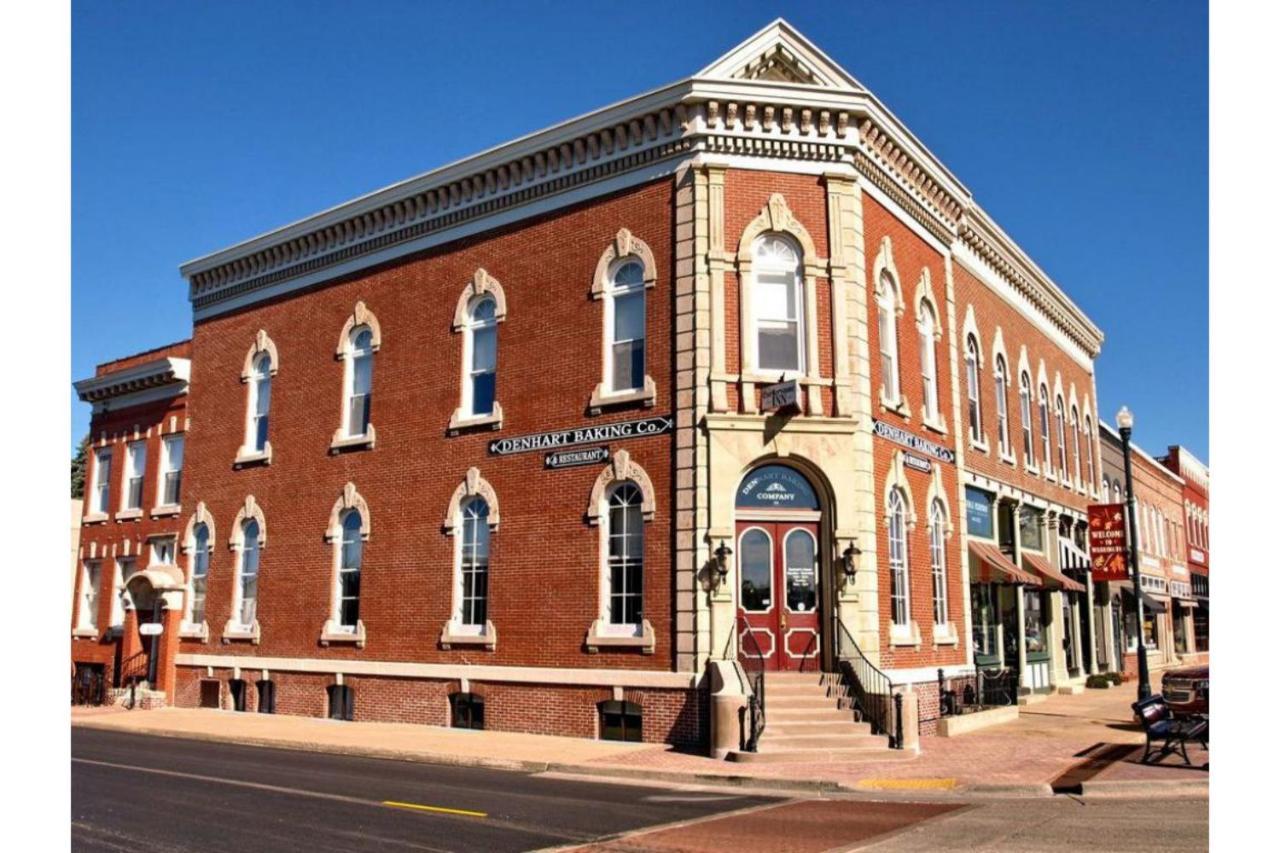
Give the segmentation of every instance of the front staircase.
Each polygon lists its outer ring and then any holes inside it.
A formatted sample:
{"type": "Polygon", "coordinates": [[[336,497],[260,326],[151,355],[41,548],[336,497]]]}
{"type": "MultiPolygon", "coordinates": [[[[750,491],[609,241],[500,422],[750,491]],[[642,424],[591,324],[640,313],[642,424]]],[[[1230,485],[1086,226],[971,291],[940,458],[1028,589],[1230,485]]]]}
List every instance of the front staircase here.
{"type": "Polygon", "coordinates": [[[838,675],[826,673],[769,672],[764,674],[766,723],[755,752],[735,751],[728,754],[727,759],[736,762],[865,762],[895,760],[913,757],[911,753],[889,748],[889,736],[872,734],[871,724],[859,719],[838,675]]]}

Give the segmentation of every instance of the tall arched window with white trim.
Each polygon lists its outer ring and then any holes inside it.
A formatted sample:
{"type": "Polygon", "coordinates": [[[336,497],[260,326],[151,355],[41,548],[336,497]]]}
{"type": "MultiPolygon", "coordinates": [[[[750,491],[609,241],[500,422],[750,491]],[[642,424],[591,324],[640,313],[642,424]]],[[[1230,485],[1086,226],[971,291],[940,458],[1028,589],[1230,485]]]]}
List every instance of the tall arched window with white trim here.
{"type": "Polygon", "coordinates": [[[465,628],[483,631],[487,617],[490,529],[489,522],[489,506],[483,498],[473,497],[462,506],[461,538],[459,542],[459,600],[461,607],[458,623],[465,628]]]}
{"type": "Polygon", "coordinates": [[[186,622],[191,625],[201,625],[205,620],[206,587],[210,558],[210,534],[207,524],[201,523],[194,528],[194,541],[191,553],[190,574],[190,596],[186,622]]]}
{"type": "Polygon", "coordinates": [[[608,498],[607,532],[609,580],[609,623],[615,625],[640,625],[643,615],[644,524],[641,493],[636,484],[628,481],[613,487],[608,498]]]}
{"type": "Polygon", "coordinates": [[[464,357],[468,366],[464,390],[463,410],[471,417],[483,417],[493,414],[496,390],[497,333],[496,302],[490,295],[478,297],[468,313],[468,323],[464,330],[464,357]]]}
{"type": "Polygon", "coordinates": [[[1035,460],[1030,377],[1028,373],[1024,371],[1020,375],[1020,413],[1021,417],[1025,460],[1028,465],[1033,465],[1035,460]]]}
{"type": "Polygon", "coordinates": [[[260,559],[260,530],[258,522],[252,518],[243,523],[243,545],[239,556],[238,585],[239,597],[237,611],[234,615],[241,627],[248,628],[256,621],[260,559]]]}
{"type": "Polygon", "coordinates": [[[909,596],[908,557],[906,530],[906,513],[905,500],[900,489],[894,488],[890,493],[888,504],[888,530],[891,612],[892,623],[896,626],[909,626],[910,622],[909,596]]]}
{"type": "Polygon", "coordinates": [[[1064,482],[1068,482],[1068,471],[1066,443],[1067,442],[1064,401],[1061,395],[1058,395],[1055,402],[1055,417],[1058,442],[1058,466],[1059,476],[1064,482]]]}
{"type": "Polygon", "coordinates": [[[997,355],[995,362],[995,385],[998,428],[998,440],[1000,453],[1007,456],[1012,454],[1010,443],[1007,406],[1008,380],[1007,367],[1003,355],[997,355]]]}
{"type": "Polygon", "coordinates": [[[1073,404],[1071,408],[1071,431],[1073,439],[1073,466],[1074,480],[1077,485],[1083,485],[1083,481],[1081,475],[1081,444],[1080,440],[1081,424],[1079,418],[1079,411],[1077,406],[1073,404]]]}
{"type": "Polygon", "coordinates": [[[1053,470],[1053,466],[1051,450],[1051,429],[1049,413],[1049,394],[1047,385],[1041,383],[1039,391],[1039,426],[1041,431],[1042,453],[1042,462],[1046,476],[1051,475],[1053,470]]]}
{"type": "Polygon", "coordinates": [[[248,382],[248,410],[249,414],[246,427],[245,447],[254,452],[265,452],[269,433],[269,414],[271,401],[272,369],[271,353],[263,352],[254,359],[248,382]]]}
{"type": "Polygon", "coordinates": [[[929,302],[921,300],[918,310],[918,327],[920,350],[920,361],[923,384],[923,404],[924,418],[928,421],[937,421],[939,404],[937,365],[935,339],[937,324],[933,309],[929,302]]]}
{"type": "Polygon", "coordinates": [[[363,554],[363,520],[358,510],[346,510],[341,519],[342,537],[341,541],[337,596],[338,606],[338,627],[343,630],[354,631],[359,621],[360,585],[363,554]]]}
{"type": "Polygon", "coordinates": [[[804,294],[800,251],[790,239],[772,232],[758,238],[753,247],[753,266],[752,307],[756,338],[757,368],[763,371],[790,371],[803,373],[805,369],[804,294]]]}
{"type": "Polygon", "coordinates": [[[935,498],[930,509],[930,558],[933,586],[933,602],[934,624],[939,626],[948,624],[948,616],[945,545],[946,521],[946,511],[941,501],[935,498]]]}
{"type": "Polygon", "coordinates": [[[966,339],[965,361],[966,371],[968,408],[967,406],[968,422],[971,442],[982,442],[982,432],[979,375],[979,346],[976,337],[970,333],[966,339]]]}
{"type": "Polygon", "coordinates": [[[1093,429],[1092,420],[1090,415],[1086,413],[1084,419],[1084,427],[1086,448],[1086,461],[1087,483],[1088,490],[1092,492],[1095,485],[1094,450],[1093,429]]]}
{"type": "Polygon", "coordinates": [[[350,332],[350,343],[346,365],[346,403],[343,414],[344,420],[343,426],[346,437],[353,438],[365,436],[368,432],[371,418],[371,408],[374,352],[372,331],[367,327],[357,327],[350,332]]]}
{"type": "Polygon", "coordinates": [[[646,309],[646,289],[643,265],[636,258],[624,258],[612,269],[605,310],[610,313],[608,350],[611,363],[610,374],[613,392],[625,392],[643,389],[645,377],[646,309]]]}
{"type": "Polygon", "coordinates": [[[876,296],[880,361],[884,394],[887,400],[892,403],[898,403],[901,399],[899,376],[898,350],[896,320],[897,314],[897,286],[892,275],[887,270],[882,272],[876,286],[876,296]]]}

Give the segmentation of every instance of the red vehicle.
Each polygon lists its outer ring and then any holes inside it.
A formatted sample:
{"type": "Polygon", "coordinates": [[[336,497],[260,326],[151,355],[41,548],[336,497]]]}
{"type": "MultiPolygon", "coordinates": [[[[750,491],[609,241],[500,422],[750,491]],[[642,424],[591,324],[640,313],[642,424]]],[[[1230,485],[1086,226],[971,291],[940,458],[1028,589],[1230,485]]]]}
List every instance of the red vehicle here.
{"type": "Polygon", "coordinates": [[[1174,669],[1165,672],[1162,679],[1162,692],[1166,701],[1176,716],[1200,716],[1207,717],[1209,713],[1209,666],[1205,664],[1174,669]]]}

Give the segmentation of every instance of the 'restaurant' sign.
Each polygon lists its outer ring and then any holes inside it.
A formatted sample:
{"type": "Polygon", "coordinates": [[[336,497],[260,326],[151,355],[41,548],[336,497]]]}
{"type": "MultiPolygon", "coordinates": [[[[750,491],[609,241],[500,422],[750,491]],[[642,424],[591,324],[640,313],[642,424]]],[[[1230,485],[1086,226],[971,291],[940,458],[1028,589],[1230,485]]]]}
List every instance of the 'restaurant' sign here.
{"type": "Polygon", "coordinates": [[[1128,579],[1127,560],[1127,538],[1125,524],[1125,505],[1120,503],[1091,505],[1088,510],[1089,524],[1089,541],[1092,575],[1094,582],[1123,581],[1128,579]]]}
{"type": "Polygon", "coordinates": [[[949,464],[955,464],[955,454],[952,450],[920,437],[898,427],[876,419],[873,423],[873,430],[876,435],[949,464]]]}
{"type": "Polygon", "coordinates": [[[798,409],[799,393],[798,382],[794,379],[765,386],[761,393],[761,406],[764,411],[789,411],[798,409]]]}
{"type": "Polygon", "coordinates": [[[496,439],[489,442],[488,451],[491,455],[507,455],[540,450],[553,450],[557,448],[583,444],[593,444],[625,439],[654,436],[670,432],[673,426],[673,419],[670,415],[650,418],[514,437],[496,439]]]}
{"type": "Polygon", "coordinates": [[[546,454],[544,461],[545,467],[549,469],[558,469],[605,462],[610,458],[610,452],[608,446],[596,446],[594,447],[557,451],[546,454]]]}

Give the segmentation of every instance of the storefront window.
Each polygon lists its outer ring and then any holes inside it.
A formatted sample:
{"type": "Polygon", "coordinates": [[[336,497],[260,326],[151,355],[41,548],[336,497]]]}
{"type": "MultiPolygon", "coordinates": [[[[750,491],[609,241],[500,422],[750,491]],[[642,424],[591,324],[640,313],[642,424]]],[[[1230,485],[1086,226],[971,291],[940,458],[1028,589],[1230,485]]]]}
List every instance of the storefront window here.
{"type": "Polygon", "coordinates": [[[1024,628],[1027,654],[1042,653],[1046,651],[1046,647],[1044,635],[1044,622],[1042,606],[1042,595],[1038,592],[1024,591],[1024,628]]]}
{"type": "Polygon", "coordinates": [[[998,612],[995,606],[992,584],[978,584],[970,587],[973,625],[973,638],[974,654],[980,656],[997,656],[999,651],[996,645],[998,612]]]}
{"type": "Polygon", "coordinates": [[[1172,610],[1172,626],[1175,651],[1180,654],[1185,653],[1187,650],[1184,621],[1184,612],[1181,606],[1175,601],[1172,610]]]}
{"type": "Polygon", "coordinates": [[[1022,548],[1038,551],[1043,551],[1043,511],[1025,506],[1020,508],[1019,517],[1019,535],[1022,548]]]}

